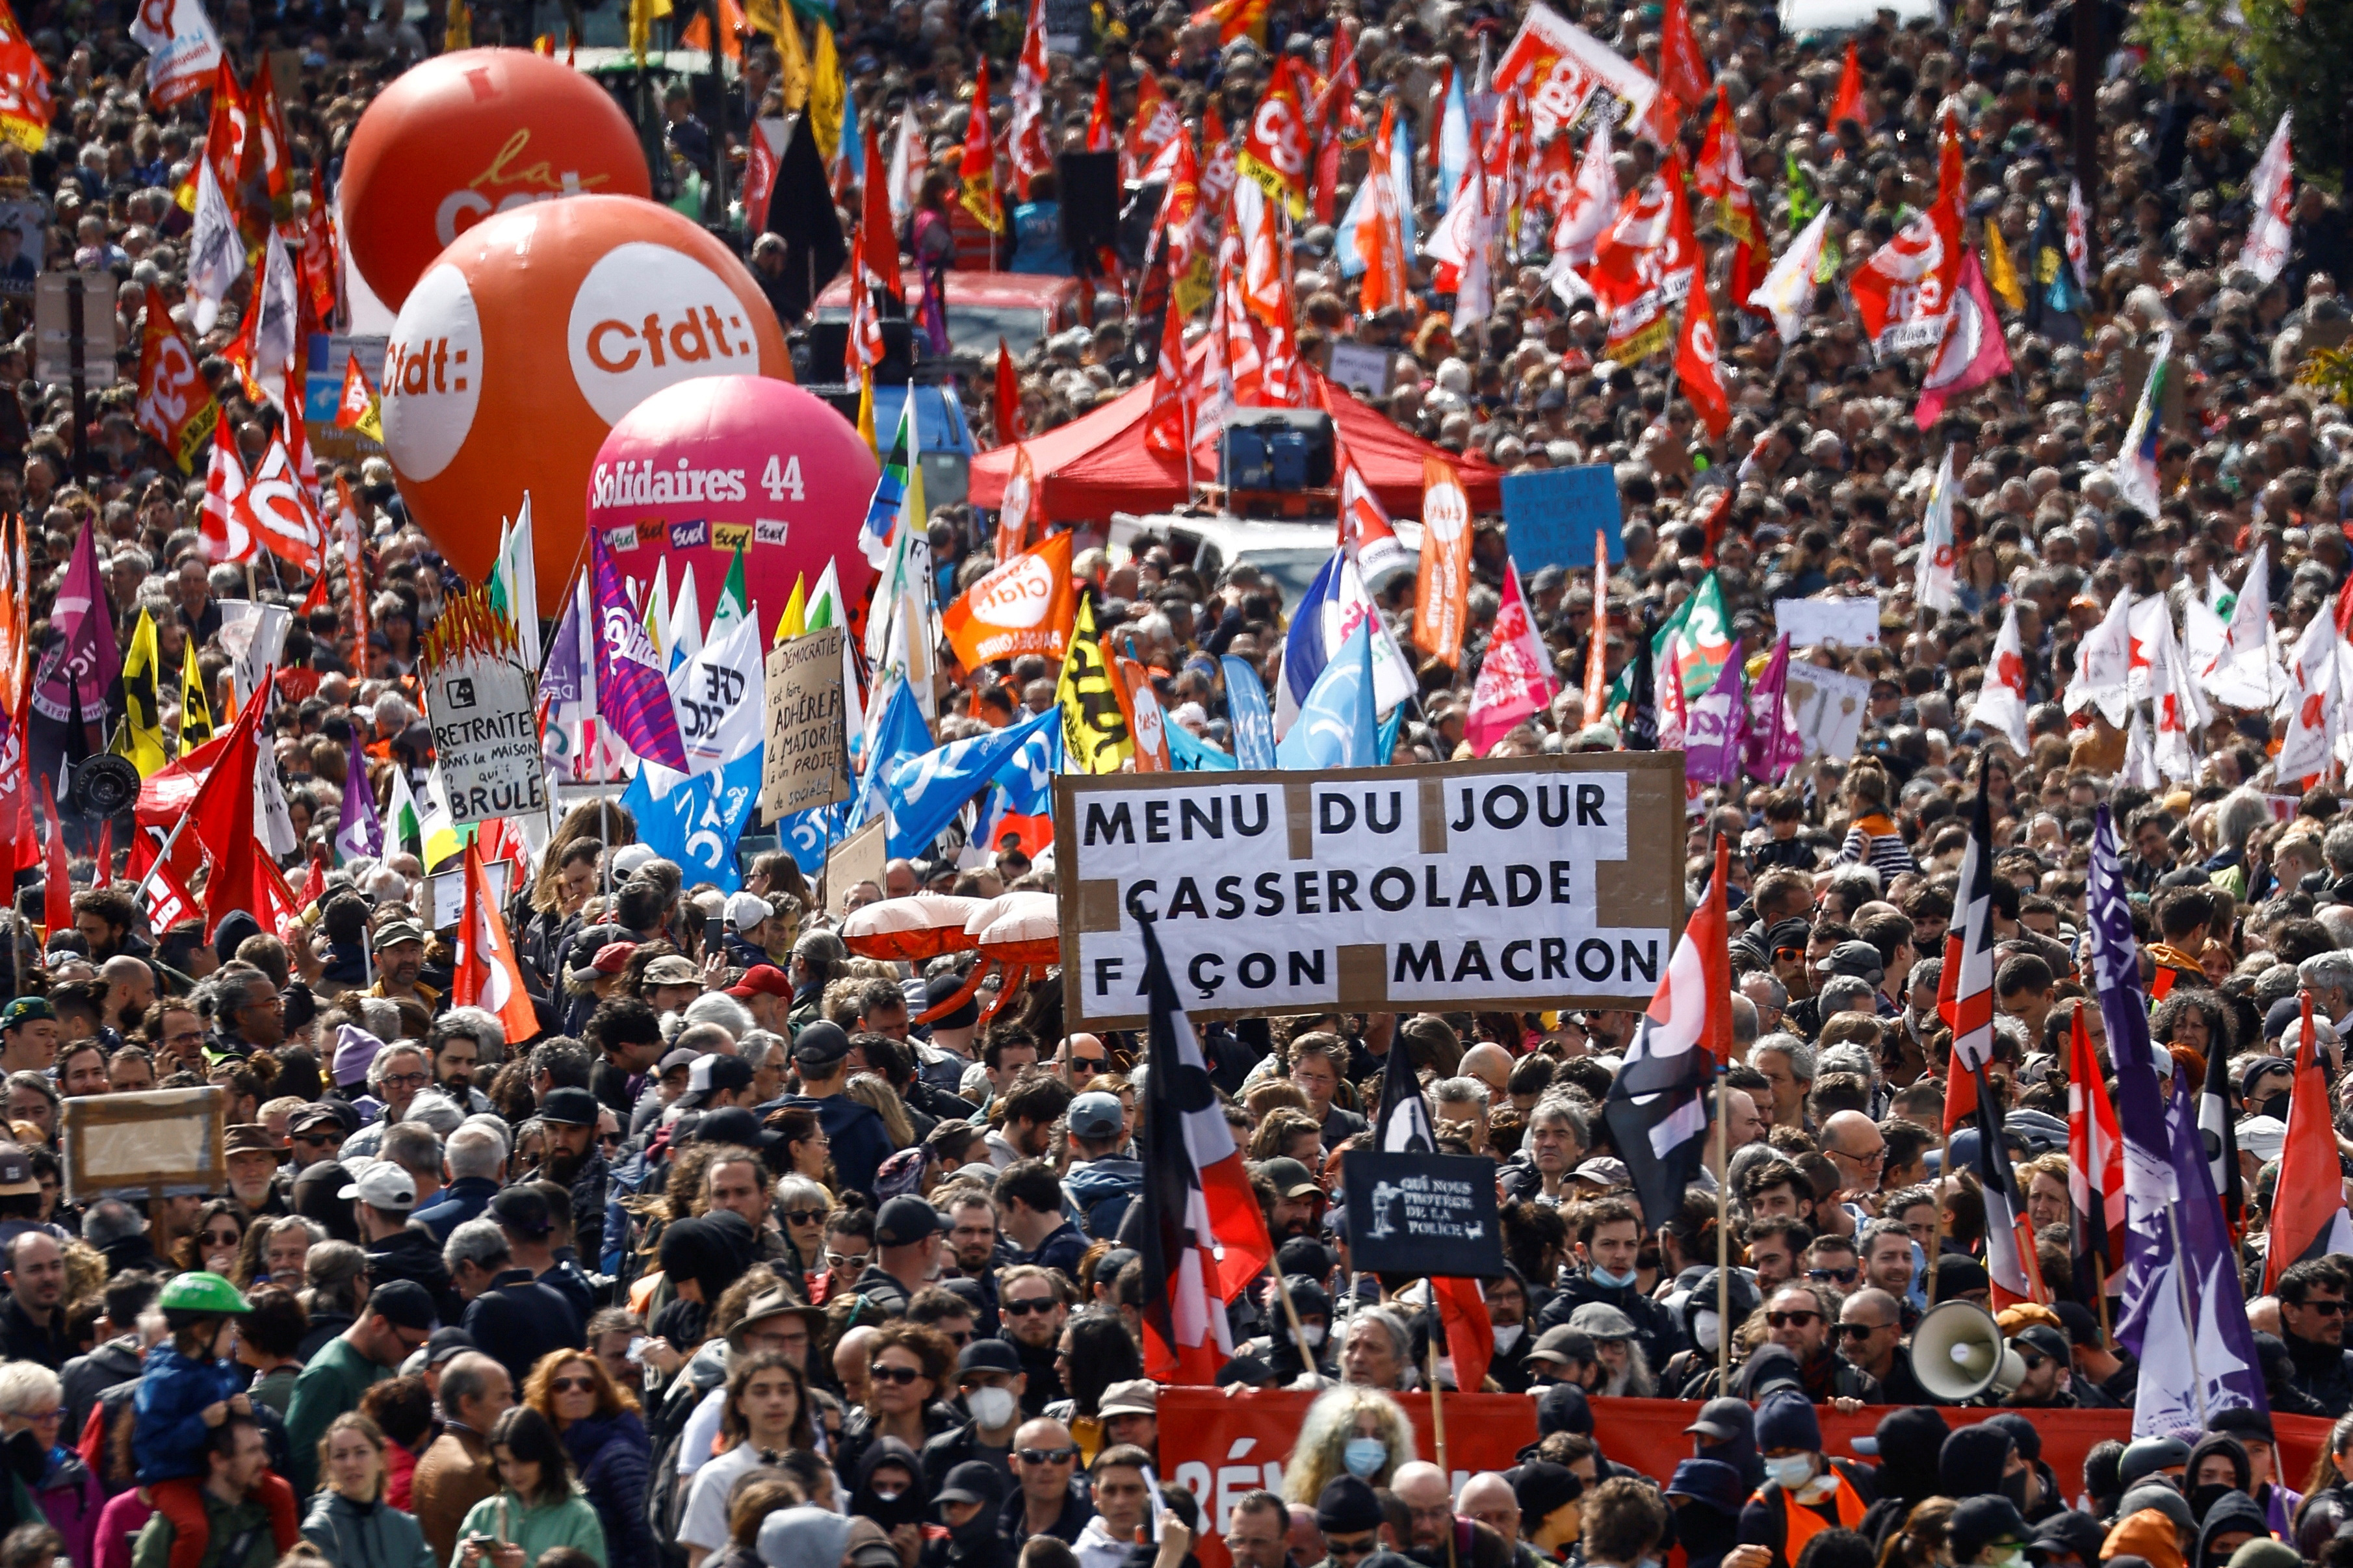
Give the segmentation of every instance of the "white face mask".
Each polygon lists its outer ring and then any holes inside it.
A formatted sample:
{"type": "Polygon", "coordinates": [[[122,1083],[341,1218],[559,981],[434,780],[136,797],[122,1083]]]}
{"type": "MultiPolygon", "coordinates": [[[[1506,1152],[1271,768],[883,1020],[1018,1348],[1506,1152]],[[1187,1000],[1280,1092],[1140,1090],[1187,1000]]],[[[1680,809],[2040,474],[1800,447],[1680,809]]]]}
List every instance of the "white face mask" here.
{"type": "Polygon", "coordinates": [[[1498,1352],[1507,1352],[1519,1342],[1525,1331],[1525,1325],[1496,1326],[1493,1330],[1493,1348],[1498,1352]]]}
{"type": "Polygon", "coordinates": [[[1713,1353],[1719,1348],[1721,1342],[1721,1317],[1715,1310],[1703,1310],[1694,1315],[1694,1331],[1699,1349],[1704,1352],[1713,1353]]]}
{"type": "Polygon", "coordinates": [[[1315,1323],[1302,1323],[1299,1329],[1299,1338],[1305,1347],[1311,1350],[1320,1348],[1325,1341],[1327,1331],[1325,1325],[1315,1323]]]}
{"type": "Polygon", "coordinates": [[[1799,1490],[1814,1478],[1814,1459],[1810,1454],[1800,1454],[1778,1458],[1767,1458],[1762,1462],[1767,1479],[1779,1484],[1787,1491],[1799,1490]]]}
{"type": "Polygon", "coordinates": [[[995,1430],[1011,1423],[1018,1413],[1018,1400],[1010,1391],[1000,1387],[984,1386],[968,1391],[965,1395],[965,1405],[976,1426],[985,1430],[995,1430]]]}

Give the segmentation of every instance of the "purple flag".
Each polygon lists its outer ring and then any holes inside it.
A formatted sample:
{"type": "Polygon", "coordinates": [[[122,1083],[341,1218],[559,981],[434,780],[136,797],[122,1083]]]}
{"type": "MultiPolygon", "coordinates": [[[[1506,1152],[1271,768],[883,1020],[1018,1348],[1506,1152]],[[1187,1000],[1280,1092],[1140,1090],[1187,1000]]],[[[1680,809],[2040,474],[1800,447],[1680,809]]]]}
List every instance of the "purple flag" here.
{"type": "Polygon", "coordinates": [[[385,837],[366,765],[360,729],[353,728],[341,820],[333,843],[339,860],[347,861],[358,857],[380,858],[384,851],[385,837]]]}
{"type": "Polygon", "coordinates": [[[92,526],[84,527],[64,582],[56,597],[49,619],[51,634],[37,668],[33,700],[34,710],[49,720],[70,721],[77,700],[85,718],[102,717],[107,692],[121,674],[121,659],[115,636],[112,607],[105,594],[92,526]]]}
{"type": "Polygon", "coordinates": [[[1741,688],[1740,660],[1727,657],[1714,685],[1690,704],[1686,719],[1684,749],[1686,778],[1701,783],[1730,784],[1738,780],[1748,719],[1741,688]]]}
{"type": "Polygon", "coordinates": [[[610,725],[614,738],[638,757],[684,773],[688,765],[661,660],[621,587],[619,577],[599,534],[590,531],[598,655],[596,675],[598,716],[610,725]]]}
{"type": "Polygon", "coordinates": [[[1777,784],[1803,761],[1804,746],[1786,700],[1789,657],[1789,637],[1781,634],[1748,697],[1748,728],[1742,745],[1741,768],[1749,777],[1777,784]]]}

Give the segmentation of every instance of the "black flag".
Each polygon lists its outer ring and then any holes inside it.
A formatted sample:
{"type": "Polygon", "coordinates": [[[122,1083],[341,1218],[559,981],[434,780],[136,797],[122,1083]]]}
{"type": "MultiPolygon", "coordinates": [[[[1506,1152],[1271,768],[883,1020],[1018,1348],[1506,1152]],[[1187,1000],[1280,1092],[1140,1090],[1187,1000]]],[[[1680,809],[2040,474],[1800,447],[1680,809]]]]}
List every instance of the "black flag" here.
{"type": "Polygon", "coordinates": [[[819,292],[841,271],[848,260],[849,249],[807,114],[796,120],[779,163],[769,205],[767,230],[784,237],[786,248],[784,270],[772,293],[781,321],[789,328],[807,316],[819,292]]]}

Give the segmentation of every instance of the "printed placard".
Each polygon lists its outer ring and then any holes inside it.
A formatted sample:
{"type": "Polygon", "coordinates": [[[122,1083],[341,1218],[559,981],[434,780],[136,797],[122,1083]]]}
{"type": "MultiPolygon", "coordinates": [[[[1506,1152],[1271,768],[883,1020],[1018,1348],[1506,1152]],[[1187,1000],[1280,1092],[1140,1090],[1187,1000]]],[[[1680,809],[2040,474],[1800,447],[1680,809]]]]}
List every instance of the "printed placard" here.
{"type": "Polygon", "coordinates": [[[1351,1268],[1372,1272],[1398,1272],[1431,1277],[1483,1279],[1504,1271],[1493,1161],[1479,1157],[1364,1150],[1352,1154],[1343,1166],[1351,1268]]]}

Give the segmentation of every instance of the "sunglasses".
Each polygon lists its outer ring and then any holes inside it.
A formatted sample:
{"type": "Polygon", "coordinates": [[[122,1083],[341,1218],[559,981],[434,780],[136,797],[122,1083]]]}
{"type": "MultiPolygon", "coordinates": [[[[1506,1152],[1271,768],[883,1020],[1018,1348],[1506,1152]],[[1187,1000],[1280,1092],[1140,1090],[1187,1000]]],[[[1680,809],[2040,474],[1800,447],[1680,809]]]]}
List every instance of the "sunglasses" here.
{"type": "Polygon", "coordinates": [[[798,1225],[816,1223],[823,1219],[826,1211],[822,1209],[785,1210],[782,1216],[788,1224],[798,1225]]]}
{"type": "Polygon", "coordinates": [[[2303,1310],[2317,1312],[2323,1315],[2341,1315],[2346,1311],[2348,1303],[2341,1300],[2315,1300],[2303,1303],[2303,1310]]]}
{"type": "Polygon", "coordinates": [[[1852,1267],[1840,1269],[1818,1268],[1810,1268],[1807,1273],[1810,1279],[1819,1282],[1834,1282],[1841,1284],[1851,1284],[1858,1278],[1859,1269],[1852,1267]]]}
{"type": "Polygon", "coordinates": [[[2048,1363],[2049,1358],[2039,1355],[2027,1354],[2021,1356],[2021,1363],[2025,1370],[2031,1373],[2039,1369],[2048,1363]]]}
{"type": "Polygon", "coordinates": [[[825,1254],[826,1260],[832,1268],[840,1269],[861,1267],[866,1263],[867,1254],[845,1255],[828,1249],[825,1254]]]}
{"type": "Polygon", "coordinates": [[[1061,1465],[1073,1463],[1079,1451],[1075,1447],[1061,1447],[1049,1449],[1030,1447],[1018,1450],[1019,1457],[1026,1463],[1033,1465],[1061,1465]]]}
{"type": "Polygon", "coordinates": [[[1836,1331],[1843,1337],[1850,1340],[1864,1340],[1888,1325],[1851,1323],[1836,1324],[1836,1331]]]}
{"type": "Polygon", "coordinates": [[[925,1375],[918,1369],[903,1367],[887,1367],[878,1363],[871,1365],[869,1370],[871,1378],[875,1381],[892,1383],[903,1386],[910,1385],[925,1375]]]}
{"type": "Polygon", "coordinates": [[[338,1145],[343,1142],[343,1135],[340,1133],[327,1134],[296,1133],[292,1135],[293,1142],[307,1147],[319,1148],[332,1144],[338,1145]]]}
{"type": "Polygon", "coordinates": [[[1071,1057],[1067,1063],[1073,1075],[1092,1075],[1105,1070],[1108,1066],[1107,1058],[1097,1057],[1071,1057]]]}
{"type": "Polygon", "coordinates": [[[1807,1326],[1820,1321],[1821,1315],[1819,1311],[1804,1310],[1771,1312],[1767,1315],[1767,1325],[1774,1328],[1780,1328],[1793,1325],[1807,1326]]]}
{"type": "Polygon", "coordinates": [[[594,1380],[586,1376],[555,1378],[548,1384],[552,1393],[561,1394],[570,1392],[594,1392],[596,1385],[594,1380]]]}
{"type": "Polygon", "coordinates": [[[1377,1537],[1369,1537],[1360,1541],[1347,1542],[1325,1536],[1324,1542],[1328,1555],[1335,1559],[1354,1559],[1367,1556],[1379,1550],[1377,1537]]]}
{"type": "Polygon", "coordinates": [[[1007,1300],[1003,1301],[1000,1310],[1004,1316],[1025,1316],[1039,1313],[1050,1312],[1056,1304],[1051,1296],[1044,1298],[1025,1299],[1020,1300],[1007,1300]]]}
{"type": "Polygon", "coordinates": [[[208,1230],[202,1234],[200,1240],[203,1245],[214,1247],[236,1247],[242,1239],[241,1234],[234,1230],[225,1231],[208,1230]]]}

